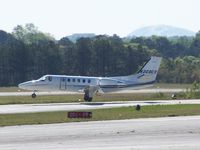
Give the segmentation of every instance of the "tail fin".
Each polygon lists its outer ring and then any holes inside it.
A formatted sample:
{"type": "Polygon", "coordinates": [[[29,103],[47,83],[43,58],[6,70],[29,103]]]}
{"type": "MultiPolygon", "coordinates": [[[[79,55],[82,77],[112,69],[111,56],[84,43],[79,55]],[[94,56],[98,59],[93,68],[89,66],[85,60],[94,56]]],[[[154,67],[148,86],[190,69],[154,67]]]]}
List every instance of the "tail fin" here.
{"type": "Polygon", "coordinates": [[[150,60],[138,71],[137,76],[138,80],[141,82],[150,82],[155,81],[158,71],[161,61],[161,57],[158,57],[152,56],[150,60]]]}

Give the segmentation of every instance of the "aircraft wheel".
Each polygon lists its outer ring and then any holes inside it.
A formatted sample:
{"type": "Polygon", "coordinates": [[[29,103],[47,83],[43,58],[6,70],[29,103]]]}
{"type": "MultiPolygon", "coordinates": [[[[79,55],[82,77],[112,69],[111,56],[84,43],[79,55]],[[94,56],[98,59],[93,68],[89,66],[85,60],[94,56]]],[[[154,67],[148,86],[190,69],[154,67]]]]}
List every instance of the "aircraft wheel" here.
{"type": "Polygon", "coordinates": [[[137,105],[136,105],[135,109],[138,111],[140,111],[141,107],[139,104],[137,105]]]}
{"type": "Polygon", "coordinates": [[[91,102],[92,101],[92,97],[88,97],[90,96],[87,94],[84,95],[84,100],[87,102],[91,102]]]}
{"type": "Polygon", "coordinates": [[[88,100],[88,102],[91,102],[92,101],[92,97],[89,97],[88,100]]]}
{"type": "Polygon", "coordinates": [[[36,94],[34,93],[30,96],[32,96],[32,98],[36,98],[36,94]]]}
{"type": "Polygon", "coordinates": [[[84,100],[87,101],[88,101],[89,95],[88,97],[86,93],[84,96],[84,100]]]}

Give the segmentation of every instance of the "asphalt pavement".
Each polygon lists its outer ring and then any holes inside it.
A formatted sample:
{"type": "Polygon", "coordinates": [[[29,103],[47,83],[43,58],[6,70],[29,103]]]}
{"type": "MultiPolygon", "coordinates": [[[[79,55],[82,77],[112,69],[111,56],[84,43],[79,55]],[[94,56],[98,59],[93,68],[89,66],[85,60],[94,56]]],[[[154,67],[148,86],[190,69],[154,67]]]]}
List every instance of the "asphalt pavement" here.
{"type": "Polygon", "coordinates": [[[200,150],[200,116],[188,116],[186,117],[173,117],[159,118],[137,119],[125,120],[107,121],[103,121],[68,123],[55,124],[35,125],[16,126],[4,127],[0,127],[0,150],[65,150],[114,150],[181,150],[200,150]]]}
{"type": "Polygon", "coordinates": [[[106,108],[111,108],[124,107],[140,105],[142,106],[149,105],[165,105],[184,104],[200,104],[200,100],[153,100],[149,101],[123,101],[103,102],[87,102],[67,103],[57,103],[37,104],[20,104],[4,105],[0,105],[0,114],[1,114],[23,113],[40,112],[65,111],[80,110],[88,110],[106,108]]]}

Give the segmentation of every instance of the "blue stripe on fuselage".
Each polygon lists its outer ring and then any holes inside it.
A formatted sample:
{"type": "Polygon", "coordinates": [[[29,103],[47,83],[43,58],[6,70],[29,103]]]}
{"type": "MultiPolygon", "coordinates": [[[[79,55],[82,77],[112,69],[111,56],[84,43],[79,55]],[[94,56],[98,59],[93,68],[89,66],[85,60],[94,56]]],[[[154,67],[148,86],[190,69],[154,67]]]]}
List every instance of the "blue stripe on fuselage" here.
{"type": "Polygon", "coordinates": [[[101,86],[100,84],[100,88],[123,88],[134,87],[146,85],[150,85],[155,83],[155,79],[154,81],[143,83],[130,84],[122,85],[103,85],[101,86]]]}

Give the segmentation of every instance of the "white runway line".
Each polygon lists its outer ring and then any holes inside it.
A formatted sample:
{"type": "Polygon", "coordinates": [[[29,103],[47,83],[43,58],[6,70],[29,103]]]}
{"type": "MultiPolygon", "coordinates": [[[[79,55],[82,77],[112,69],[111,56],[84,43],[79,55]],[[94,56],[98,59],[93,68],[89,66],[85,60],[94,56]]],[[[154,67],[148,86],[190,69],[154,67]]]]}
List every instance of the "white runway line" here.
{"type": "Polygon", "coordinates": [[[137,119],[126,120],[106,121],[85,122],[77,123],[48,124],[44,125],[28,125],[22,126],[0,127],[0,149],[5,150],[47,150],[51,149],[60,150],[79,150],[77,149],[86,150],[117,150],[179,150],[200,150],[200,116],[188,116],[186,117],[173,117],[159,118],[137,119]]]}
{"type": "Polygon", "coordinates": [[[150,101],[131,101],[105,102],[101,102],[75,103],[57,103],[37,104],[24,104],[4,105],[0,105],[0,114],[22,113],[38,112],[57,111],[63,111],[82,110],[98,109],[105,108],[112,108],[123,107],[134,106],[138,105],[138,104],[142,106],[149,105],[164,105],[183,104],[200,104],[200,100],[160,100],[152,101],[154,100],[150,101]]]}

